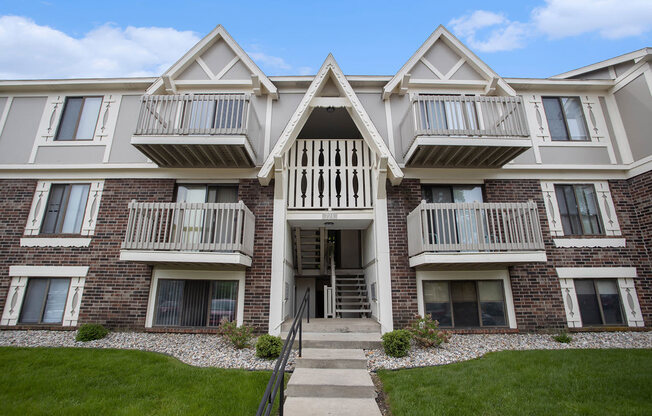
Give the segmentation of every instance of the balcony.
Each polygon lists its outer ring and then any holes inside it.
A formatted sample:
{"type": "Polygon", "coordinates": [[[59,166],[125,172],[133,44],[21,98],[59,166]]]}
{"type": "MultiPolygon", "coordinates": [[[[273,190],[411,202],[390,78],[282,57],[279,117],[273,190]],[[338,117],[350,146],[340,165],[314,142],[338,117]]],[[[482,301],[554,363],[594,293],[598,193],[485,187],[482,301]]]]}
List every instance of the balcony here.
{"type": "Polygon", "coordinates": [[[521,97],[465,96],[419,95],[413,98],[410,110],[400,124],[401,135],[404,141],[410,144],[404,158],[407,167],[430,167],[453,168],[465,167],[492,168],[501,167],[528,149],[532,146],[527,122],[521,97]]]}
{"type": "Polygon", "coordinates": [[[122,244],[120,259],[151,264],[185,265],[212,266],[220,265],[235,268],[251,266],[251,258],[253,252],[255,217],[243,202],[235,203],[145,203],[133,201],[129,205],[129,214],[125,238],[122,244]]]}
{"type": "Polygon", "coordinates": [[[467,266],[508,265],[531,262],[546,261],[545,249],[536,202],[531,201],[524,203],[427,203],[423,202],[407,216],[408,240],[408,249],[411,267],[436,268],[444,268],[458,266],[467,266]]]}
{"type": "Polygon", "coordinates": [[[161,167],[228,168],[255,166],[256,158],[255,153],[250,143],[250,138],[258,138],[262,132],[259,120],[247,94],[193,94],[189,95],[146,95],[142,97],[140,111],[136,129],[130,143],[161,167]]]}

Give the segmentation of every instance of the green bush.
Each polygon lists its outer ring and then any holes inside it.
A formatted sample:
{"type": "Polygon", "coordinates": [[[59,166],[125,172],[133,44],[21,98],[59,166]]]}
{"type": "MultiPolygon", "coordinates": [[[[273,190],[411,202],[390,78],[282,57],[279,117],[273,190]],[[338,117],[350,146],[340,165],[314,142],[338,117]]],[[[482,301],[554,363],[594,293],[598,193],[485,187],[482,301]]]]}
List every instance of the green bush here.
{"type": "Polygon", "coordinates": [[[415,317],[409,324],[407,329],[411,334],[417,344],[424,348],[429,348],[434,346],[438,346],[443,342],[449,342],[449,336],[441,331],[439,329],[438,324],[439,325],[438,321],[432,319],[430,313],[423,318],[419,315],[415,315],[415,317]]]}
{"type": "Polygon", "coordinates": [[[553,339],[558,342],[561,343],[569,343],[572,341],[572,337],[567,333],[564,331],[559,334],[554,336],[553,339]]]}
{"type": "Polygon", "coordinates": [[[406,330],[396,330],[385,333],[382,337],[382,344],[386,354],[393,357],[403,357],[407,355],[410,349],[411,333],[406,330]]]}
{"type": "Polygon", "coordinates": [[[270,359],[274,359],[279,357],[283,347],[283,343],[280,337],[275,337],[271,335],[266,334],[259,337],[256,343],[256,356],[260,358],[270,359]]]}
{"type": "Polygon", "coordinates": [[[253,328],[243,325],[239,327],[235,322],[230,322],[226,320],[222,320],[218,328],[218,333],[228,339],[236,349],[241,349],[249,347],[252,337],[253,328]]]}
{"type": "Polygon", "coordinates": [[[94,340],[102,339],[107,335],[109,331],[101,325],[97,324],[88,323],[86,324],[82,324],[79,328],[76,337],[76,341],[86,342],[94,340]]]}

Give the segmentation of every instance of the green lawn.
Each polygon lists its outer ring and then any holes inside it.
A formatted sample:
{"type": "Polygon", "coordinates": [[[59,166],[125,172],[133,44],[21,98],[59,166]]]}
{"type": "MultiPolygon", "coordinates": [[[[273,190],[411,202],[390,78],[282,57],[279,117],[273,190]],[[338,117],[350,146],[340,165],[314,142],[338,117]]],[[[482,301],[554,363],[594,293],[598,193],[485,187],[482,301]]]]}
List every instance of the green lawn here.
{"type": "Polygon", "coordinates": [[[66,348],[23,348],[1,347],[0,352],[0,414],[15,415],[247,415],[255,414],[271,373],[194,367],[182,363],[174,358],[159,354],[139,351],[66,348]]]}
{"type": "Polygon", "coordinates": [[[390,407],[394,416],[413,415],[652,415],[652,350],[566,350],[562,351],[511,351],[491,353],[480,359],[437,367],[392,371],[380,371],[379,375],[384,385],[390,407]]]}

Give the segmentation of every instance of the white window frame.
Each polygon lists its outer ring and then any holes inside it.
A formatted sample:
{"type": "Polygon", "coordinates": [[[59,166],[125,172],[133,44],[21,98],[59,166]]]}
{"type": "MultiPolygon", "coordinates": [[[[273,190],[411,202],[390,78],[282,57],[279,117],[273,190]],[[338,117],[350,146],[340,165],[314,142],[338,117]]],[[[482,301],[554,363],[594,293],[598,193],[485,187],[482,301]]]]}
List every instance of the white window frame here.
{"type": "MultiPolygon", "coordinates": [[[[597,201],[604,230],[603,238],[613,237],[622,235],[611,193],[608,181],[541,181],[541,185],[548,222],[550,231],[553,237],[560,237],[564,236],[558,201],[556,197],[555,185],[567,185],[571,184],[590,185],[594,186],[596,193],[597,201]]],[[[594,238],[588,239],[574,238],[570,244],[575,247],[590,247],[595,246],[594,238]]],[[[612,244],[622,244],[617,241],[612,244]]],[[[558,243],[561,247],[564,243],[558,243]]]]}
{"type": "Polygon", "coordinates": [[[27,284],[30,278],[69,278],[70,282],[61,325],[65,327],[73,326],[77,326],[78,322],[79,310],[86,278],[89,268],[88,266],[10,266],[9,273],[11,280],[0,325],[11,326],[15,326],[19,324],[20,314],[25,296],[27,284]]]}
{"type": "MultiPolygon", "coordinates": [[[[499,269],[496,270],[449,271],[421,270],[416,270],[417,286],[417,294],[418,312],[420,316],[424,316],[425,312],[425,306],[423,288],[423,281],[431,281],[480,280],[501,280],[503,284],[506,308],[506,318],[509,328],[513,329],[517,328],[512,291],[508,269],[499,269]]],[[[478,329],[491,329],[486,327],[478,327],[478,329]]],[[[498,330],[505,327],[497,327],[498,330]]]]}
{"type": "Polygon", "coordinates": [[[617,280],[626,325],[630,327],[643,327],[644,323],[636,291],[634,279],[638,277],[636,267],[560,267],[556,269],[560,284],[567,320],[568,328],[579,328],[583,327],[579,305],[575,288],[574,279],[608,279],[617,280]]]}
{"type": "MultiPolygon", "coordinates": [[[[68,184],[89,183],[90,187],[81,229],[80,236],[89,236],[94,235],[104,184],[103,180],[88,181],[78,180],[68,181],[63,180],[59,181],[38,181],[26,225],[24,235],[29,236],[35,236],[40,234],[41,228],[48,202],[50,190],[53,184],[68,184]]],[[[40,246],[61,246],[62,244],[59,238],[55,237],[51,237],[43,239],[37,244],[40,246]]],[[[79,239],[79,241],[65,241],[72,246],[82,246],[86,243],[87,239],[79,239]]],[[[21,243],[30,244],[21,241],[21,243]]]]}
{"type": "Polygon", "coordinates": [[[158,290],[158,282],[162,279],[189,280],[234,280],[238,281],[238,288],[236,312],[236,322],[238,326],[242,326],[244,321],[244,305],[245,283],[245,270],[218,270],[220,271],[209,270],[166,269],[155,267],[152,273],[152,281],[150,288],[146,318],[145,328],[152,328],[155,313],[156,297],[158,290]]]}

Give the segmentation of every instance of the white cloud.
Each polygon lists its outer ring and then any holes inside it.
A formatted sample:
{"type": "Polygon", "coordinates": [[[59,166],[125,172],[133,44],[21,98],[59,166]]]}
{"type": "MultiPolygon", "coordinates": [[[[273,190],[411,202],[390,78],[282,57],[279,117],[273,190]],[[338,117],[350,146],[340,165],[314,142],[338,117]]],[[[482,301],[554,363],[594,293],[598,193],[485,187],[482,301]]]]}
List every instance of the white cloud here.
{"type": "Polygon", "coordinates": [[[532,13],[532,21],[540,32],[555,39],[595,32],[606,39],[615,39],[640,35],[652,29],[652,0],[546,0],[546,6],[535,8],[532,13]]]}
{"type": "Polygon", "coordinates": [[[553,39],[557,39],[591,33],[597,33],[602,37],[608,39],[616,39],[644,34],[652,29],[652,0],[545,0],[545,4],[533,9],[527,22],[511,21],[503,14],[482,10],[478,10],[450,21],[448,25],[455,34],[460,37],[473,49],[483,52],[493,52],[511,50],[524,47],[529,37],[544,36],[553,39]]]}
{"type": "Polygon", "coordinates": [[[0,16],[0,78],[5,79],[92,77],[113,77],[156,76],[162,73],[199,40],[198,35],[190,31],[180,31],[170,28],[146,27],[131,27],[122,28],[109,24],[102,25],[79,38],[75,38],[53,28],[36,24],[33,20],[18,16],[0,16]]]}
{"type": "Polygon", "coordinates": [[[452,19],[448,24],[456,35],[463,37],[466,43],[473,49],[483,52],[493,52],[509,50],[520,48],[524,46],[528,31],[527,25],[516,21],[509,21],[504,15],[482,10],[478,10],[474,12],[456,19],[452,19]],[[482,30],[485,40],[478,40],[478,35],[482,30]]]}
{"type": "Polygon", "coordinates": [[[269,68],[273,70],[288,70],[293,67],[290,65],[282,58],[266,54],[266,53],[258,51],[252,51],[250,52],[246,52],[249,56],[261,66],[269,68]]]}

